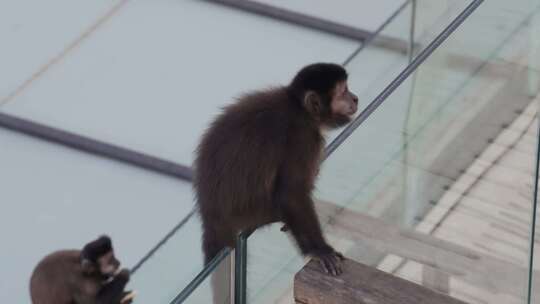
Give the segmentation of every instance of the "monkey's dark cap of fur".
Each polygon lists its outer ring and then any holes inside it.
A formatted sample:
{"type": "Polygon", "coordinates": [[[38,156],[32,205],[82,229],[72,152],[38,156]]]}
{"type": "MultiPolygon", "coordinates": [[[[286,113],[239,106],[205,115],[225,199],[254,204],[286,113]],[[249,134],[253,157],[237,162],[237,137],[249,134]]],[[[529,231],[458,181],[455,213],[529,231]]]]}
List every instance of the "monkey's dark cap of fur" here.
{"type": "Polygon", "coordinates": [[[97,258],[108,252],[112,250],[112,243],[110,237],[104,235],[93,241],[84,246],[82,252],[83,258],[96,262],[97,258]]]}
{"type": "Polygon", "coordinates": [[[346,81],[348,76],[346,70],[340,65],[329,63],[315,63],[305,67],[298,72],[291,83],[291,87],[300,92],[304,92],[310,90],[312,90],[322,94],[330,92],[338,81],[346,81]]]}

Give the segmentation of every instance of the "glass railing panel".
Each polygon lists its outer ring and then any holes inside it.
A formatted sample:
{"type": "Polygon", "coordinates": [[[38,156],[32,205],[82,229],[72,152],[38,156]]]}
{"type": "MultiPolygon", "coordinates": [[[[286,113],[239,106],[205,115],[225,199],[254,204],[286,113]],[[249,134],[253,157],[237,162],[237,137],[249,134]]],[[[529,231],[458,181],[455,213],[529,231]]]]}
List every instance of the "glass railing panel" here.
{"type": "Polygon", "coordinates": [[[186,219],[176,231],[172,231],[170,237],[163,240],[163,243],[156,249],[154,253],[147,258],[141,266],[136,268],[128,287],[138,291],[137,301],[148,303],[168,303],[186,286],[195,278],[197,274],[203,270],[203,261],[201,251],[201,226],[199,217],[196,214],[186,219]]]}
{"type": "Polygon", "coordinates": [[[286,299],[286,295],[290,290],[293,278],[295,274],[302,266],[304,262],[302,257],[298,253],[295,246],[288,237],[286,233],[280,231],[280,225],[274,224],[267,228],[260,229],[253,233],[248,240],[248,256],[249,260],[247,274],[247,293],[248,303],[277,303],[282,299],[291,301],[291,298],[286,299]]]}
{"type": "MultiPolygon", "coordinates": [[[[531,17],[539,6],[522,7],[530,2],[487,1],[422,64],[411,78],[400,86],[324,163],[318,188],[318,197],[344,208],[325,229],[330,239],[337,236],[336,247],[342,246],[340,242],[353,241],[352,247],[343,246],[345,255],[355,257],[354,253],[366,247],[375,246],[385,254],[381,256],[367,252],[361,254],[366,258],[378,259],[378,267],[396,275],[451,295],[468,303],[527,303],[530,241],[532,226],[537,134],[538,82],[539,71],[532,67],[535,59],[530,59],[531,45],[536,44],[537,37],[528,35],[531,17]],[[358,218],[368,215],[384,228],[398,229],[399,237],[383,244],[384,231],[372,230],[369,239],[362,225],[345,225],[345,219],[358,218]],[[353,181],[348,184],[337,182],[338,178],[353,181]]],[[[418,14],[428,2],[418,1],[418,14]]]]}
{"type": "MultiPolygon", "coordinates": [[[[427,101],[422,105],[422,117],[413,118],[409,127],[409,132],[413,132],[443,106],[449,98],[463,90],[464,84],[471,78],[475,81],[483,81],[478,77],[473,77],[478,73],[486,70],[486,59],[490,58],[520,65],[537,64],[537,60],[529,58],[527,54],[517,54],[517,52],[528,52],[535,40],[528,36],[527,24],[538,9],[538,0],[520,0],[510,3],[506,1],[487,1],[476,13],[476,17],[468,20],[470,28],[475,30],[468,35],[464,34],[457,37],[444,48],[439,50],[432,58],[429,65],[424,65],[422,72],[419,76],[418,82],[427,85],[436,96],[428,96],[417,87],[414,93],[418,95],[415,99],[423,98],[427,101]],[[515,60],[522,60],[521,64],[515,60]]],[[[428,27],[416,26],[421,28],[417,30],[415,40],[422,44],[431,40],[432,30],[428,27]]],[[[424,15],[430,15],[433,8],[431,3],[427,1],[417,1],[417,13],[419,20],[424,15]]]]}
{"type": "MultiPolygon", "coordinates": [[[[374,39],[361,46],[344,61],[346,67],[350,74],[349,82],[351,87],[359,97],[359,105],[360,109],[366,106],[436,37],[472,0],[438,1],[431,1],[434,5],[424,4],[429,1],[408,0],[403,2],[401,6],[375,31],[376,35],[374,39]],[[429,14],[432,18],[422,21],[422,26],[417,25],[420,9],[424,6],[430,7],[429,14]]],[[[333,139],[339,132],[330,132],[328,136],[329,140],[333,139]]]]}
{"type": "Polygon", "coordinates": [[[230,250],[224,250],[217,255],[215,259],[208,264],[204,271],[199,274],[195,279],[170,301],[164,302],[153,302],[155,303],[178,304],[182,303],[191,304],[206,304],[210,303],[217,304],[229,304],[234,303],[233,295],[234,296],[232,280],[233,278],[230,274],[232,257],[235,253],[230,250]]]}

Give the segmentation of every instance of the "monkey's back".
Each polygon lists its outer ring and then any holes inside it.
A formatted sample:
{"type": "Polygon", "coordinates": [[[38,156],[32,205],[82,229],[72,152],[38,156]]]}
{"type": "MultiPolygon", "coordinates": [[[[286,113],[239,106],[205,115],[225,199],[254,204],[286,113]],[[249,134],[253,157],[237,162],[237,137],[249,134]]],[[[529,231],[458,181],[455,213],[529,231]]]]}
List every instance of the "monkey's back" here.
{"type": "Polygon", "coordinates": [[[79,262],[80,250],[61,250],[48,255],[41,260],[33,271],[30,281],[30,293],[33,304],[71,304],[73,299],[69,296],[70,292],[70,287],[71,273],[77,266],[75,265],[79,262]],[[55,285],[55,289],[50,287],[55,285]]]}
{"type": "Polygon", "coordinates": [[[276,208],[272,208],[272,194],[279,169],[286,154],[290,130],[294,123],[295,110],[289,101],[285,89],[275,89],[266,91],[253,93],[240,98],[238,102],[228,107],[211,125],[204,135],[198,148],[195,164],[196,171],[194,185],[203,222],[208,221],[216,221],[215,225],[226,224],[239,224],[239,230],[250,224],[246,222],[259,223],[269,216],[269,212],[275,212],[276,208]]]}

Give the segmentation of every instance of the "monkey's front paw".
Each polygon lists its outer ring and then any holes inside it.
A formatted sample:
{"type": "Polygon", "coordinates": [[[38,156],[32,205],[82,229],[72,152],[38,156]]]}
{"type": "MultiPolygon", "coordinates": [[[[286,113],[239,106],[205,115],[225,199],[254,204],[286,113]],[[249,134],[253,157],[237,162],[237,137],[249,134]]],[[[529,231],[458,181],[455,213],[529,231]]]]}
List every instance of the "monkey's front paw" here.
{"type": "Polygon", "coordinates": [[[135,292],[133,291],[124,291],[123,294],[123,296],[120,302],[120,304],[130,304],[132,303],[135,296],[135,292]]]}
{"type": "Polygon", "coordinates": [[[123,280],[127,282],[130,278],[130,271],[127,269],[123,269],[116,275],[116,279],[123,280]]]}
{"type": "Polygon", "coordinates": [[[337,252],[331,248],[331,251],[326,251],[312,254],[313,259],[317,260],[319,262],[325,273],[335,276],[339,275],[343,272],[342,269],[342,262],[345,258],[341,253],[337,252]]]}

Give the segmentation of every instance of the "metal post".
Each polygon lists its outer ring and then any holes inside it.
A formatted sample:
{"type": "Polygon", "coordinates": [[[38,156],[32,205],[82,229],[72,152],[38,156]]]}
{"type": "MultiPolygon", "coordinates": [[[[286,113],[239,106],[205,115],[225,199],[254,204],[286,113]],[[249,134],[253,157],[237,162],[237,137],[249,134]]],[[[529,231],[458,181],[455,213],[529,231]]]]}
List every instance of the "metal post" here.
{"type": "Polygon", "coordinates": [[[415,39],[416,16],[416,12],[417,2],[416,0],[412,0],[411,3],[411,17],[410,22],[409,37],[409,41],[408,50],[409,64],[411,63],[414,57],[415,39]]]}
{"type": "Polygon", "coordinates": [[[539,193],[538,180],[540,172],[540,125],[537,125],[537,147],[536,164],[534,182],[534,195],[532,204],[531,219],[531,230],[530,241],[529,262],[528,284],[527,297],[527,303],[532,304],[533,298],[532,299],[534,285],[533,284],[534,279],[535,281],[534,262],[535,241],[536,223],[537,215],[536,215],[538,204],[538,195],[539,193]]]}
{"type": "Polygon", "coordinates": [[[184,302],[199,286],[220,264],[224,259],[228,257],[231,252],[231,248],[227,247],[220,251],[220,253],[214,257],[192,281],[169,303],[172,304],[179,304],[184,302]]]}
{"type": "Polygon", "coordinates": [[[249,235],[249,233],[242,232],[237,236],[235,252],[235,286],[234,291],[235,304],[246,304],[247,286],[247,238],[249,235]]]}
{"type": "MultiPolygon", "coordinates": [[[[418,193],[419,173],[415,170],[409,170],[409,165],[411,158],[415,156],[410,154],[408,142],[409,142],[409,125],[411,117],[414,100],[414,95],[417,73],[415,72],[410,77],[410,88],[409,101],[407,105],[405,120],[402,133],[403,150],[403,154],[402,154],[404,166],[402,171],[403,187],[406,197],[402,202],[398,211],[402,216],[402,224],[406,227],[410,227],[414,221],[414,219],[418,211],[417,203],[413,203],[412,208],[408,208],[411,202],[416,202],[418,199],[418,193]]],[[[409,35],[408,58],[408,64],[411,64],[414,58],[415,52],[415,38],[416,20],[417,16],[416,12],[417,8],[417,0],[411,0],[411,9],[409,35]]]]}

